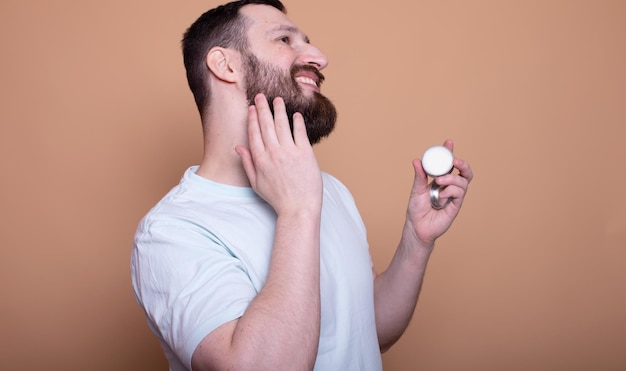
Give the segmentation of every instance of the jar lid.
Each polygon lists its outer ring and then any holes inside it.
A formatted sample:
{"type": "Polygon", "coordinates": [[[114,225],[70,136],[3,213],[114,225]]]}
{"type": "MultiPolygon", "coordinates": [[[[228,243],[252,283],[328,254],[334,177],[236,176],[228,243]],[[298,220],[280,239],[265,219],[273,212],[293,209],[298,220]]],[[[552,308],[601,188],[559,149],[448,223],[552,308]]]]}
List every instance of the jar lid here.
{"type": "Polygon", "coordinates": [[[438,177],[449,173],[453,168],[453,163],[454,157],[451,151],[446,146],[434,146],[427,149],[422,156],[422,165],[426,173],[432,177],[438,177]]]}

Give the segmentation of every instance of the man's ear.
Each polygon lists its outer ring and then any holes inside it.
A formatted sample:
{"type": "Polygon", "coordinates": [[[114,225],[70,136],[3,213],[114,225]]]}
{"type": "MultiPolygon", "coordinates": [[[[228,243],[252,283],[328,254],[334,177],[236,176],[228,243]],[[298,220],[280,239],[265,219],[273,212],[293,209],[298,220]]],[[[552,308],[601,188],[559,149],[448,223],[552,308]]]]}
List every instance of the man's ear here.
{"type": "Polygon", "coordinates": [[[215,47],[208,51],[206,59],[207,66],[212,73],[219,79],[229,82],[236,82],[239,77],[239,64],[240,60],[237,54],[234,50],[220,47],[215,47]]]}

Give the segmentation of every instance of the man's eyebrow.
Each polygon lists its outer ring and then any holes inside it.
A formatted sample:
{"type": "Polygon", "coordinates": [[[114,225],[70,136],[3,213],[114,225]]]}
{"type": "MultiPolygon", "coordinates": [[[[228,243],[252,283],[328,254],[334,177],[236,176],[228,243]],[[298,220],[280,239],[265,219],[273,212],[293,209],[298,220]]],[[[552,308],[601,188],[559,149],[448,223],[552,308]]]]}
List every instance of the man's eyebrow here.
{"type": "Polygon", "coordinates": [[[310,41],[309,37],[296,27],[292,25],[279,25],[269,30],[270,33],[277,32],[287,32],[301,35],[306,43],[310,43],[310,41]]]}

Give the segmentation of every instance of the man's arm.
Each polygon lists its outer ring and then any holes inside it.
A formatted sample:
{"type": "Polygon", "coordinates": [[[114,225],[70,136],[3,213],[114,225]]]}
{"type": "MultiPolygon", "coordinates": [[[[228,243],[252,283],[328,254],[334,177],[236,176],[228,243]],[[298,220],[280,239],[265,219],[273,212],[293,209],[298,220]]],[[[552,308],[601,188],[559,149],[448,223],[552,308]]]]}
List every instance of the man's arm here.
{"type": "Polygon", "coordinates": [[[275,237],[267,280],[264,286],[239,319],[226,323],[209,334],[199,345],[192,357],[193,370],[226,369],[247,370],[270,369],[287,369],[299,370],[312,369],[316,358],[320,329],[320,250],[320,225],[323,187],[320,171],[307,137],[302,116],[298,114],[294,115],[294,134],[292,138],[282,99],[275,99],[274,104],[275,118],[271,113],[265,96],[257,96],[255,103],[249,110],[249,148],[238,147],[237,151],[241,157],[245,171],[255,191],[273,207],[277,214],[275,237]]]}
{"type": "MultiPolygon", "coordinates": [[[[414,160],[415,178],[407,210],[407,215],[400,242],[388,269],[379,275],[375,275],[374,287],[376,323],[380,347],[383,352],[389,349],[402,335],[409,323],[416,305],[429,258],[437,238],[447,231],[459,212],[473,174],[469,164],[456,158],[453,163],[460,173],[437,177],[437,183],[443,187],[439,194],[442,199],[452,197],[452,202],[443,209],[437,210],[431,207],[429,194],[428,179],[419,160],[414,160]]],[[[443,144],[452,151],[454,145],[449,139],[443,144]]]]}

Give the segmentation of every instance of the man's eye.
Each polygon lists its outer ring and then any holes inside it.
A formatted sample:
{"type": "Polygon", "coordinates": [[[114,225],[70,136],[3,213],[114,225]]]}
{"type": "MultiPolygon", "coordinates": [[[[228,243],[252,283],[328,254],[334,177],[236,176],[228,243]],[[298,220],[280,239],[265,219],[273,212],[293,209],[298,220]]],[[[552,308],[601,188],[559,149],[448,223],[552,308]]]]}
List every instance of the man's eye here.
{"type": "Polygon", "coordinates": [[[283,37],[282,37],[279,39],[280,41],[288,44],[290,40],[289,37],[285,36],[283,37]]]}

